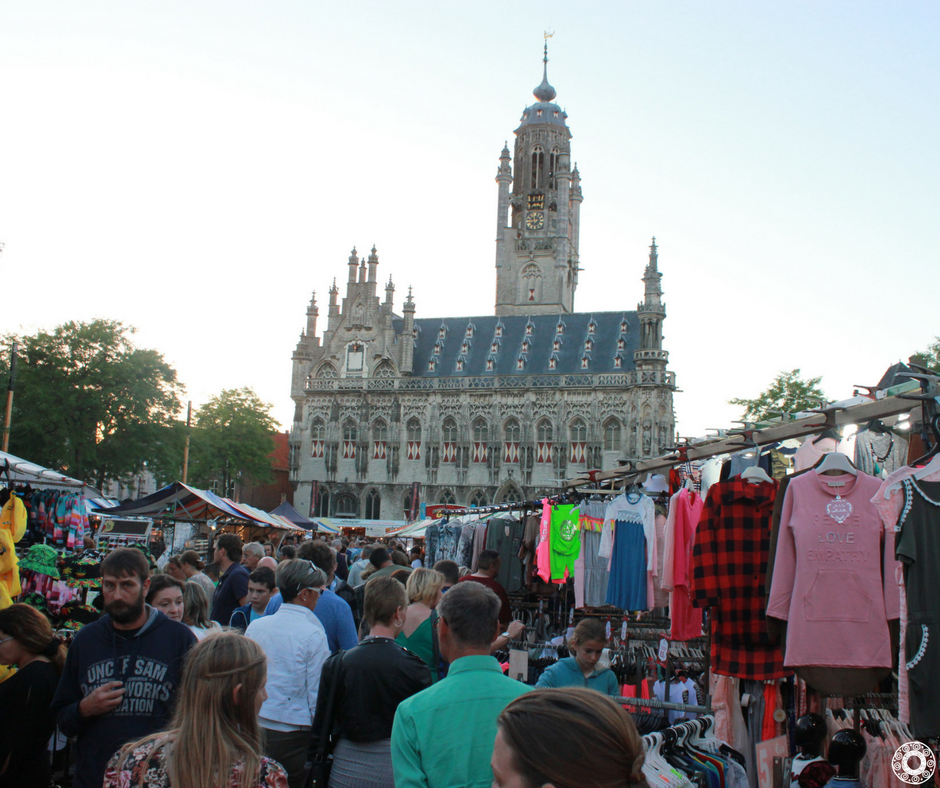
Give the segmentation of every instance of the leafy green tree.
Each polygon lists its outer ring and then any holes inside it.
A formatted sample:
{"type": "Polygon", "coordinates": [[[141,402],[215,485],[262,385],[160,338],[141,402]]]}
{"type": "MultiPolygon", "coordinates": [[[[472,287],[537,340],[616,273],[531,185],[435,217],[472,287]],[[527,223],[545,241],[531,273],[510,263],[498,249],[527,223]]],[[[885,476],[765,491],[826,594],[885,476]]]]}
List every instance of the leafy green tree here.
{"type": "Polygon", "coordinates": [[[268,483],[273,477],[270,455],[275,447],[273,436],[278,426],[271,413],[271,405],[263,402],[251,388],[224,390],[197,410],[191,440],[189,475],[192,484],[198,487],[213,488],[226,495],[232,494],[235,484],[268,483]]]}
{"type": "MultiPolygon", "coordinates": [[[[17,376],[9,451],[31,461],[62,470],[72,476],[100,487],[109,479],[127,482],[161,454],[164,433],[179,409],[182,390],[175,371],[157,350],[136,348],[131,339],[136,330],[117,321],[97,319],[89,323],[67,322],[50,332],[42,331],[30,336],[7,335],[3,340],[7,349],[15,339],[18,343],[17,376]]],[[[8,378],[9,352],[0,363],[3,380],[8,378]]]]}
{"type": "Polygon", "coordinates": [[[940,374],[940,336],[938,336],[933,343],[929,346],[927,350],[916,354],[910,357],[910,362],[929,369],[935,373],[940,374]]]}
{"type": "Polygon", "coordinates": [[[737,398],[729,400],[729,404],[745,407],[743,419],[752,422],[763,421],[779,417],[782,412],[791,414],[819,406],[827,401],[826,397],[819,385],[822,378],[818,377],[805,380],[800,377],[800,369],[795,369],[789,372],[782,372],[777,375],[770,387],[754,399],[745,399],[737,398]]]}

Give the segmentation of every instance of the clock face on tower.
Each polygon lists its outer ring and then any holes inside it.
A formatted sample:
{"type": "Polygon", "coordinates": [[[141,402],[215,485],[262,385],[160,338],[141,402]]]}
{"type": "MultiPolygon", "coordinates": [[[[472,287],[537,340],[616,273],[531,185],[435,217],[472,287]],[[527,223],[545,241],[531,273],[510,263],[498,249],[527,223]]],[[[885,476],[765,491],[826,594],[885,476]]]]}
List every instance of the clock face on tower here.
{"type": "Polygon", "coordinates": [[[530,230],[539,230],[543,228],[544,224],[544,215],[540,212],[528,212],[526,219],[526,227],[530,230]]]}

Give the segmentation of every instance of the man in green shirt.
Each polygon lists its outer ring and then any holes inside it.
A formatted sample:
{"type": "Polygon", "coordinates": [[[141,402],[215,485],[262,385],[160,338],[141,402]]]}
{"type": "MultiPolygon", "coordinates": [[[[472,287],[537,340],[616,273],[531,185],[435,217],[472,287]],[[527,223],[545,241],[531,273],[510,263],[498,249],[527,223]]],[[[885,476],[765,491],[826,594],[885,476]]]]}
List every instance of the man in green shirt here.
{"type": "Polygon", "coordinates": [[[491,788],[493,777],[490,763],[497,730],[497,717],[510,701],[528,691],[530,687],[504,676],[497,660],[490,655],[491,643],[499,633],[500,600],[492,590],[479,583],[461,583],[447,591],[437,606],[439,650],[450,666],[447,678],[400,703],[395,716],[391,744],[396,788],[491,788]]]}

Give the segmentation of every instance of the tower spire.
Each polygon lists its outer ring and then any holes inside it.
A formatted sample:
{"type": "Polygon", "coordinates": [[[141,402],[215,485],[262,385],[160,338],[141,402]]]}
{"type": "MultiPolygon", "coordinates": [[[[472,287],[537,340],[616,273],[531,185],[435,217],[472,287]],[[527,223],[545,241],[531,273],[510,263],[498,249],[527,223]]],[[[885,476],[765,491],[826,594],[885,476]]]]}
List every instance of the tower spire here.
{"type": "Polygon", "coordinates": [[[543,61],[543,79],[541,83],[532,93],[538,101],[545,103],[553,101],[557,94],[555,90],[549,83],[547,77],[547,64],[548,60],[547,53],[547,40],[552,34],[545,32],[545,39],[543,61]]]}

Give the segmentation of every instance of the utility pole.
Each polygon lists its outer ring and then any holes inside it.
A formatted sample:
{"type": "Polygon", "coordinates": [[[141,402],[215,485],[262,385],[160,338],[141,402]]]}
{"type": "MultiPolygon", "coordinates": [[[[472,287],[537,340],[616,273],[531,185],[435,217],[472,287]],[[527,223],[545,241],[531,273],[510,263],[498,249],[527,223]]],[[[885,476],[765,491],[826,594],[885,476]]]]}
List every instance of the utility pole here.
{"type": "Polygon", "coordinates": [[[187,408],[186,434],[185,439],[182,476],[182,482],[186,485],[188,476],[189,453],[190,447],[190,434],[192,410],[192,402],[189,400],[187,408]]]}
{"type": "Polygon", "coordinates": [[[2,451],[7,453],[9,445],[9,440],[12,417],[12,408],[15,384],[17,353],[18,344],[15,340],[12,344],[10,367],[10,374],[2,442],[2,451]]]}

